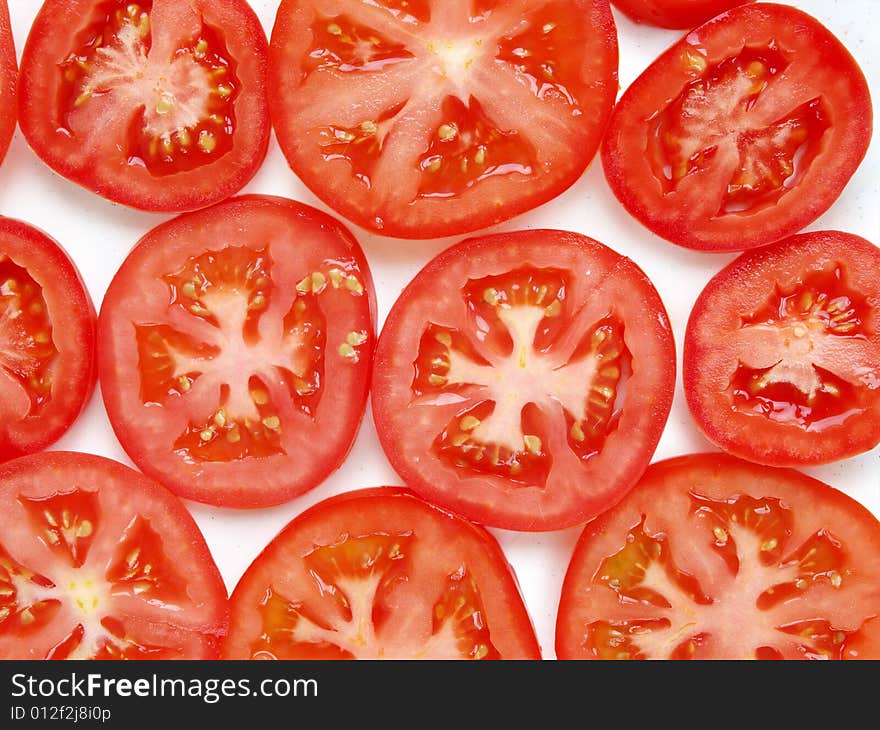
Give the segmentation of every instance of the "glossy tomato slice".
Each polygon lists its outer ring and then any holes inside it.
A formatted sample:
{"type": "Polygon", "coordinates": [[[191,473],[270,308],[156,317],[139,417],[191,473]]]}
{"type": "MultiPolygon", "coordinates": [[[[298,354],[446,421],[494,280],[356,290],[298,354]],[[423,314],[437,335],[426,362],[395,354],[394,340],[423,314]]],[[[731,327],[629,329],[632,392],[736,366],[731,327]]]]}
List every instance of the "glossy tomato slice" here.
{"type": "Polygon", "coordinates": [[[99,363],[102,391],[111,423],[124,448],[140,468],[182,496],[211,504],[239,507],[259,507],[284,502],[317,485],[341,464],[352,444],[365,409],[375,335],[374,294],[370,273],[358,244],[344,227],[317,210],[280,198],[252,196],[234,199],[204,211],[186,215],[156,228],[138,243],[110,285],[100,316],[99,363]]]}
{"type": "Polygon", "coordinates": [[[711,441],[737,456],[768,465],[787,466],[828,462],[868,451],[880,441],[880,249],[854,235],[836,232],[816,232],[796,236],[765,249],[743,255],[719,273],[703,291],[690,317],[684,349],[684,382],[688,403],[698,424],[711,441]]]}
{"type": "Polygon", "coordinates": [[[758,467],[718,453],[676,458],[651,466],[640,483],[620,505],[588,525],[576,548],[563,587],[557,622],[556,652],[563,659],[880,659],[880,524],[870,512],[845,494],[795,471],[758,467]]]}
{"type": "Polygon", "coordinates": [[[710,251],[743,250],[765,245],[797,232],[825,212],[839,196],[866,153],[871,136],[872,112],[867,82],[857,64],[840,42],[816,20],[793,7],[763,3],[737,7],[694,30],[658,58],[626,91],[615,109],[602,150],[605,174],[614,193],[633,216],[658,235],[685,247],[710,251]]]}
{"type": "Polygon", "coordinates": [[[576,181],[593,158],[617,92],[617,35],[607,0],[342,0],[285,0],[281,3],[271,41],[269,97],[275,131],[291,167],[312,191],[341,214],[360,225],[399,238],[428,238],[464,233],[513,217],[557,196],[576,181]]]}
{"type": "Polygon", "coordinates": [[[485,531],[424,502],[401,488],[381,488],[352,492],[321,502],[291,522],[251,565],[233,592],[231,628],[222,652],[226,659],[541,659],[540,651],[514,576],[497,542],[485,531]]]}
{"type": "Polygon", "coordinates": [[[7,1],[0,0],[0,163],[4,159],[15,129],[17,116],[16,91],[18,69],[7,1]]]}
{"type": "Polygon", "coordinates": [[[0,659],[216,659],[228,622],[225,586],[195,523],[180,501],[160,486],[114,461],[81,454],[57,452],[28,456],[0,467],[0,583],[0,659]]]}
{"type": "Polygon", "coordinates": [[[43,233],[21,222],[0,217],[0,461],[44,449],[63,435],[80,414],[93,391],[95,380],[95,310],[84,284],[74,264],[58,244],[43,233]]]}
{"type": "Polygon", "coordinates": [[[266,36],[254,12],[245,0],[45,0],[34,22],[23,53],[19,102],[20,124],[27,140],[38,156],[59,174],[115,202],[150,211],[182,211],[205,207],[231,196],[251,179],[265,156],[270,132],[265,87],[268,50],[266,36]]]}
{"type": "Polygon", "coordinates": [[[637,22],[642,22],[666,28],[679,29],[691,29],[729,9],[754,0],[613,0],[613,4],[637,22]]]}
{"type": "Polygon", "coordinates": [[[634,263],[583,235],[556,231],[529,231],[471,239],[445,252],[429,263],[404,292],[388,317],[377,351],[372,401],[380,441],[394,468],[421,495],[482,524],[518,530],[557,530],[587,521],[617,502],[641,475],[650,460],[670,411],[675,374],[675,352],[667,314],[651,282],[634,263]]]}

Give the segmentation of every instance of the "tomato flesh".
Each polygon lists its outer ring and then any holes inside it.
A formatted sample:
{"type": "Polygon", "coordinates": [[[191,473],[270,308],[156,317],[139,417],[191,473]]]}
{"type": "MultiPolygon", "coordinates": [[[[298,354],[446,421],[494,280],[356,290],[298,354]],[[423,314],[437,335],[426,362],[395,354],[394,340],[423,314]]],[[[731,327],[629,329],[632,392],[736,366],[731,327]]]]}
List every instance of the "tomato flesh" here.
{"type": "Polygon", "coordinates": [[[356,223],[396,237],[424,238],[468,231],[503,220],[549,200],[573,183],[593,157],[614,96],[617,53],[613,22],[606,0],[547,0],[537,3],[481,2],[478,10],[460,2],[395,3],[355,0],[332,4],[322,0],[287,0],[281,4],[271,40],[270,103],[278,138],[292,168],[321,198],[356,223]]]}
{"type": "Polygon", "coordinates": [[[880,255],[872,244],[848,233],[820,232],[797,236],[739,259],[714,278],[699,299],[692,314],[685,344],[685,389],[690,407],[703,431],[723,448],[747,459],[773,465],[818,463],[838,459],[873,448],[880,440],[877,427],[880,422],[880,347],[876,309],[877,283],[873,273],[880,264],[880,255]]]}
{"type": "Polygon", "coordinates": [[[537,645],[511,573],[496,543],[484,531],[425,504],[403,490],[387,488],[356,492],[325,501],[293,521],[246,572],[233,596],[233,625],[223,654],[227,658],[274,659],[490,659],[540,658],[537,645]]]}
{"type": "Polygon", "coordinates": [[[226,630],[225,589],[199,531],[181,504],[155,484],[114,462],[79,454],[56,453],[19,459],[0,468],[0,498],[5,513],[17,521],[0,527],[0,658],[11,659],[188,659],[216,657],[219,639],[226,630]]]}
{"type": "Polygon", "coordinates": [[[123,444],[143,469],[179,493],[202,501],[245,507],[281,502],[317,484],[341,462],[353,439],[364,407],[374,337],[372,284],[362,254],[348,232],[318,212],[279,198],[239,198],[195,218],[183,218],[148,235],[122,268],[112,286],[101,318],[107,344],[102,365],[108,376],[103,388],[111,419],[123,444]],[[120,373],[119,358],[130,362],[131,374],[120,373]],[[132,298],[131,291],[149,290],[149,296],[132,298]],[[241,220],[249,221],[245,235],[237,230],[241,220]],[[320,432],[321,447],[308,444],[320,432]],[[171,253],[167,242],[180,240],[171,253]]]}
{"type": "Polygon", "coordinates": [[[16,112],[17,82],[18,70],[14,42],[12,33],[7,0],[0,0],[0,103],[0,149],[0,164],[4,159],[16,127],[16,112]]]}
{"type": "Polygon", "coordinates": [[[876,658],[880,648],[865,630],[880,608],[876,587],[880,566],[874,551],[880,540],[880,523],[860,505],[832,488],[794,472],[765,469],[716,454],[677,458],[654,466],[623,503],[588,527],[578,545],[564,585],[557,628],[557,652],[560,658],[605,659],[829,659],[876,658]]]}
{"type": "Polygon", "coordinates": [[[689,29],[701,24],[729,9],[753,0],[613,0],[614,5],[636,21],[673,29],[689,29]]]}
{"type": "Polygon", "coordinates": [[[738,6],[696,28],[657,59],[624,93],[611,119],[603,145],[603,164],[610,187],[629,212],[649,229],[674,243],[698,250],[727,251],[757,248],[796,233],[828,209],[840,194],[865,155],[871,137],[872,111],[868,86],[856,62],[838,40],[816,20],[789,6],[760,3],[738,6]]]}
{"type": "Polygon", "coordinates": [[[372,404],[382,443],[394,467],[414,489],[476,521],[516,529],[550,529],[587,519],[621,496],[645,466],[640,460],[654,449],[657,428],[665,421],[674,359],[661,303],[643,275],[600,244],[562,232],[538,231],[502,235],[464,242],[429,264],[404,293],[392,311],[379,343],[372,404]],[[628,437],[628,456],[615,462],[614,454],[628,437]],[[629,408],[645,397],[644,411],[638,416],[629,408]],[[638,366],[641,357],[651,357],[652,370],[638,366]]]}

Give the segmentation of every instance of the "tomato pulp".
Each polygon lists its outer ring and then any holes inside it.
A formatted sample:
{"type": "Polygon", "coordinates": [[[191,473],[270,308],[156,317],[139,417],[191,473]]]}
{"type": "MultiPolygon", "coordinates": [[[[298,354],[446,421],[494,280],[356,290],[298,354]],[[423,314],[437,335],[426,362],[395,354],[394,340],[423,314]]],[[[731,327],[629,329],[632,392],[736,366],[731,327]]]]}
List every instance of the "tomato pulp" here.
{"type": "Polygon", "coordinates": [[[250,181],[266,154],[269,135],[268,107],[265,92],[268,44],[258,18],[244,0],[137,0],[46,0],[36,17],[23,52],[19,101],[20,124],[27,141],[42,160],[61,175],[113,201],[150,211],[182,211],[205,207],[229,197],[250,181]]]}
{"type": "Polygon", "coordinates": [[[102,458],[73,453],[56,452],[25,457],[0,466],[0,510],[4,516],[0,529],[0,659],[215,659],[229,620],[225,588],[198,528],[182,504],[165,489],[124,466],[102,458]]]}
{"type": "Polygon", "coordinates": [[[762,246],[798,232],[827,210],[839,196],[867,152],[872,130],[872,108],[867,83],[858,65],[841,43],[820,22],[794,8],[764,2],[736,7],[691,32],[657,59],[626,91],[616,107],[603,144],[602,157],[607,180],[616,196],[630,213],[653,232],[681,246],[708,251],[743,250],[762,246]]]}
{"type": "Polygon", "coordinates": [[[378,344],[372,396],[373,412],[382,446],[396,471],[421,495],[476,522],[509,529],[530,530],[559,529],[587,521],[617,502],[643,473],[654,451],[669,413],[675,376],[674,345],[665,309],[650,281],[634,263],[592,240],[573,233],[540,230],[496,235],[464,242],[437,256],[409,285],[391,311],[378,344]]]}
{"type": "Polygon", "coordinates": [[[595,154],[617,92],[617,40],[608,0],[407,0],[283,0],[271,40],[269,98],[274,127],[284,153],[299,178],[332,208],[357,224],[397,238],[430,238],[469,232],[512,217],[554,198],[577,180],[595,154]]]}
{"type": "Polygon", "coordinates": [[[496,541],[487,532],[426,503],[401,488],[380,488],[347,493],[320,503],[292,521],[250,566],[233,593],[231,627],[222,655],[228,659],[540,659],[540,651],[514,577],[496,541]]]}
{"type": "Polygon", "coordinates": [[[282,503],[317,485],[341,464],[353,442],[365,408],[375,336],[375,297],[369,270],[357,242],[343,226],[315,209],[279,198],[254,196],[238,198],[159,226],[138,243],[110,285],[100,316],[99,367],[104,401],[119,441],[139,467],[183,497],[223,506],[258,507],[282,503]]]}

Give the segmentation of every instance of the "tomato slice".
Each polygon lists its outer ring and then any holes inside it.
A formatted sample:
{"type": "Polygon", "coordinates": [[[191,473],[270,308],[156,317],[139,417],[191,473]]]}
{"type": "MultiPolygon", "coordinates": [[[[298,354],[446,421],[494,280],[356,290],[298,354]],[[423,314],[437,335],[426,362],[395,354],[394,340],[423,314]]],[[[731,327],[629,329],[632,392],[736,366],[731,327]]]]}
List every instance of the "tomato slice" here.
{"type": "Polygon", "coordinates": [[[512,217],[554,198],[574,183],[594,156],[617,92],[617,40],[608,0],[409,0],[283,0],[279,9],[270,47],[269,101],[276,134],[292,169],[309,188],[336,211],[361,226],[400,238],[430,238],[469,232],[512,217]]]}
{"type": "Polygon", "coordinates": [[[743,250],[762,246],[798,232],[827,210],[838,197],[867,152],[872,130],[872,108],[867,84],[859,66],[842,44],[818,21],[792,7],[763,3],[737,7],[694,30],[657,59],[623,95],[610,122],[602,153],[606,176],[614,193],[633,216],[657,234],[681,246],[708,251],[743,250]]]}
{"type": "Polygon", "coordinates": [[[17,116],[17,106],[16,102],[18,69],[7,0],[0,0],[0,164],[5,157],[15,129],[17,116]]]}
{"type": "Polygon", "coordinates": [[[28,225],[12,219],[0,218],[0,461],[44,449],[63,435],[80,414],[92,393],[96,379],[95,358],[95,310],[84,284],[73,262],[54,240],[28,225]]]}
{"type": "Polygon", "coordinates": [[[441,254],[423,269],[392,309],[378,344],[373,389],[373,412],[382,445],[396,471],[421,495],[478,523],[525,531],[559,529],[588,521],[620,499],[645,471],[670,411],[675,374],[674,345],[665,309],[650,281],[635,264],[589,238],[561,231],[528,231],[471,239],[441,254]]]}
{"type": "Polygon", "coordinates": [[[35,153],[57,173],[113,201],[150,211],[182,211],[205,207],[231,196],[252,178],[267,152],[269,133],[268,107],[265,95],[268,44],[258,18],[245,0],[136,0],[46,0],[35,19],[23,53],[19,106],[21,128],[35,153]]]}
{"type": "Polygon", "coordinates": [[[375,298],[370,272],[357,242],[343,226],[317,210],[280,198],[246,196],[160,225],[139,242],[111,283],[100,316],[99,366],[104,399],[114,429],[125,450],[142,470],[182,496],[211,504],[238,507],[258,507],[282,503],[317,485],[341,464],[352,444],[365,409],[375,335],[375,298]]]}
{"type": "Polygon", "coordinates": [[[181,503],[159,485],[114,461],[81,454],[57,452],[25,457],[0,466],[0,510],[4,516],[0,529],[0,659],[216,659],[229,621],[225,587],[196,524],[181,503]]]}
{"type": "Polygon", "coordinates": [[[613,0],[613,4],[637,22],[642,22],[666,28],[677,29],[689,29],[701,24],[729,9],[754,0],[613,0]]]}
{"type": "Polygon", "coordinates": [[[880,281],[880,249],[851,233],[815,232],[796,236],[764,249],[743,255],[719,273],[708,285],[696,303],[689,322],[684,349],[684,386],[691,412],[707,437],[728,452],[752,461],[779,466],[825,463],[865,452],[880,443],[880,281]]]}
{"type": "Polygon", "coordinates": [[[233,593],[231,628],[222,651],[225,659],[540,659],[540,650],[511,569],[496,541],[485,531],[424,502],[402,488],[380,488],[353,492],[323,501],[292,521],[249,567],[233,593]]]}
{"type": "Polygon", "coordinates": [[[588,525],[576,548],[563,587],[557,622],[556,652],[559,659],[880,659],[880,633],[875,629],[880,608],[880,523],[863,506],[839,491],[795,471],[758,467],[718,453],[676,458],[651,466],[638,486],[617,507],[588,525]]]}

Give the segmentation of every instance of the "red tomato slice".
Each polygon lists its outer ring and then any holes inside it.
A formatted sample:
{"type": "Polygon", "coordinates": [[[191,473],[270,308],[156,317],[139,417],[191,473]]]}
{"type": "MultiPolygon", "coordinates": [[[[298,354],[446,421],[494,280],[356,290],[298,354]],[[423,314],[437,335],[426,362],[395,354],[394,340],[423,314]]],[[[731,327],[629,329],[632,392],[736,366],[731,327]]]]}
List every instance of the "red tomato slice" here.
{"type": "Polygon", "coordinates": [[[867,83],[858,65],[841,43],[816,20],[792,7],[763,3],[737,7],[694,30],[657,59],[622,96],[610,123],[602,153],[606,176],[614,193],[633,216],[657,234],[681,246],[708,251],[742,250],[762,246],[797,232],[827,210],[838,197],[865,155],[872,135],[872,108],[867,83]]]}
{"type": "Polygon", "coordinates": [[[496,541],[484,530],[433,507],[401,488],[380,488],[353,492],[323,501],[291,522],[251,565],[233,592],[231,628],[222,652],[226,659],[540,659],[540,650],[511,569],[496,541]]]}
{"type": "Polygon", "coordinates": [[[27,141],[42,160],[59,174],[113,201],[150,211],[182,211],[205,207],[231,196],[250,180],[264,158],[268,145],[269,125],[265,86],[268,50],[266,36],[254,12],[244,0],[46,0],[37,16],[23,52],[19,104],[20,122],[27,141]]]}
{"type": "Polygon", "coordinates": [[[0,659],[215,659],[228,624],[228,610],[223,582],[197,526],[182,504],[162,487],[114,461],[81,454],[58,452],[25,457],[0,467],[0,558],[0,659]]]}
{"type": "Polygon", "coordinates": [[[880,659],[880,637],[876,620],[880,612],[880,522],[861,505],[837,490],[797,472],[755,466],[718,453],[676,458],[651,466],[640,483],[616,508],[589,524],[577,546],[563,586],[557,622],[556,652],[559,659],[880,659]]]}
{"type": "Polygon", "coordinates": [[[399,238],[429,238],[469,232],[512,217],[556,197],[576,181],[595,154],[617,92],[617,34],[607,0],[348,0],[285,0],[281,3],[271,41],[269,93],[273,122],[281,146],[293,170],[314,193],[341,214],[360,225],[399,238]]]}
{"type": "Polygon", "coordinates": [[[342,463],[352,444],[365,409],[375,337],[373,284],[359,244],[344,227],[319,211],[281,198],[252,196],[239,198],[158,226],[138,243],[110,285],[100,316],[99,365],[103,397],[115,432],[131,458],[143,470],[183,497],[223,506],[258,507],[282,503],[316,486],[342,463]]]}
{"type": "Polygon", "coordinates": [[[559,231],[528,231],[469,240],[441,254],[423,269],[392,309],[379,342],[373,388],[373,412],[382,445],[396,471],[422,496],[482,524],[517,530],[559,530],[591,519],[618,501],[639,478],[649,462],[669,414],[675,377],[674,345],[665,309],[650,281],[634,263],[589,238],[559,231]]]}
{"type": "Polygon", "coordinates": [[[63,435],[80,414],[92,393],[95,382],[95,310],[84,284],[73,262],[54,240],[26,224],[7,218],[0,218],[0,461],[44,449],[63,435]]]}
{"type": "Polygon", "coordinates": [[[636,21],[673,29],[689,29],[701,24],[729,9],[754,0],[613,0],[614,5],[636,21]]]}
{"type": "Polygon", "coordinates": [[[18,70],[7,1],[0,0],[0,164],[5,157],[15,129],[17,116],[16,91],[18,70]]]}
{"type": "Polygon", "coordinates": [[[708,438],[727,451],[751,461],[778,466],[824,463],[870,450],[880,442],[880,249],[854,235],[835,232],[816,232],[792,237],[771,247],[743,255],[719,273],[703,291],[690,317],[684,349],[684,382],[688,403],[697,422],[708,438]]]}

